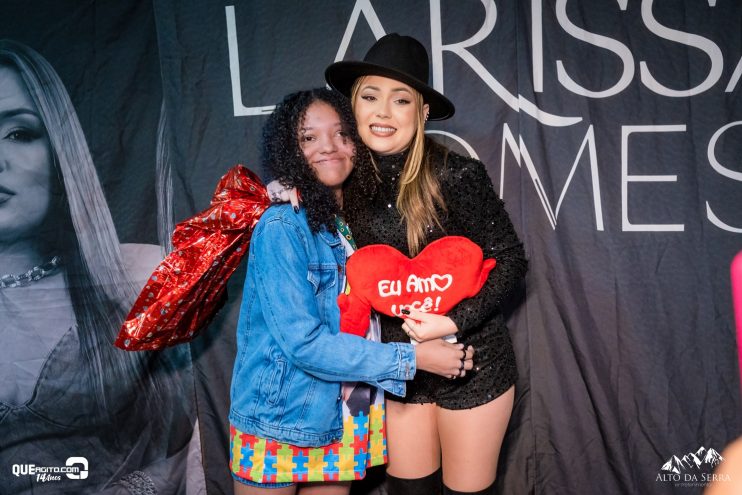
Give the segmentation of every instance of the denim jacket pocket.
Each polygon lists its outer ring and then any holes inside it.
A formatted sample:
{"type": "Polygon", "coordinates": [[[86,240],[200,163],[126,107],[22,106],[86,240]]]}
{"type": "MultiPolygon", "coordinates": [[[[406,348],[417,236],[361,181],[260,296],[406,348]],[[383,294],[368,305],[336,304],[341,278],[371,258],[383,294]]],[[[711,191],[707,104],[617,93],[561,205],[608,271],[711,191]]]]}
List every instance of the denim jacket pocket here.
{"type": "Polygon", "coordinates": [[[323,292],[336,286],[338,282],[339,265],[332,263],[310,263],[308,267],[307,279],[310,282],[314,289],[315,294],[320,294],[323,292]]]}
{"type": "Polygon", "coordinates": [[[268,379],[267,389],[268,393],[267,402],[272,405],[276,405],[278,403],[283,385],[286,369],[286,360],[282,358],[275,359],[274,367],[268,379]]]}

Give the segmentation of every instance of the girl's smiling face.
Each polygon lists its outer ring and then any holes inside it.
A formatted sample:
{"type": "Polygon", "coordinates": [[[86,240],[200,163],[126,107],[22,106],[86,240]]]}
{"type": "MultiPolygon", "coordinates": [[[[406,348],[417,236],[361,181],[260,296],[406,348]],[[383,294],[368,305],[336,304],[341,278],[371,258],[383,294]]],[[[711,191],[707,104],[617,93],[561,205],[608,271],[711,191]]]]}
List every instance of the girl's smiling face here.
{"type": "Polygon", "coordinates": [[[355,152],[355,147],[344,129],[339,115],[330,105],[322,101],[316,101],[307,108],[298,133],[300,147],[307,161],[321,183],[333,190],[338,198],[342,191],[342,185],[353,169],[353,159],[355,152]]]}

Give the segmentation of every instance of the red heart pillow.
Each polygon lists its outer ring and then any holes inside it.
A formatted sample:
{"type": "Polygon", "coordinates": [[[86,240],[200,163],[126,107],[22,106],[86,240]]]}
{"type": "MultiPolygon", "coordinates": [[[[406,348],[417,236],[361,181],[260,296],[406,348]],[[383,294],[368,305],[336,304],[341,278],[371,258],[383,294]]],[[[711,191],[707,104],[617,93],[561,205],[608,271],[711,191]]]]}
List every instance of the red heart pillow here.
{"type": "Polygon", "coordinates": [[[341,328],[343,332],[364,335],[368,327],[371,308],[386,315],[401,317],[401,308],[413,308],[436,314],[445,314],[462,300],[478,293],[495,265],[495,259],[484,260],[481,248],[467,238],[458,236],[447,236],[430,243],[415,258],[410,259],[392,247],[380,244],[367,246],[358,250],[347,260],[346,271],[351,293],[338,295],[338,303],[341,313],[341,328]]]}

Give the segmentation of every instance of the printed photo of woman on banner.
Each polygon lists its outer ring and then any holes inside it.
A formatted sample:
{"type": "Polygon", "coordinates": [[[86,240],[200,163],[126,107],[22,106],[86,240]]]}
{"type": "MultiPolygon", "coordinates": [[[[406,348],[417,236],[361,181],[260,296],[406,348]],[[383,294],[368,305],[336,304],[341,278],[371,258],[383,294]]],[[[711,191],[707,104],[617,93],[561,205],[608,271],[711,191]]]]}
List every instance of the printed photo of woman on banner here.
{"type": "Polygon", "coordinates": [[[65,87],[52,66],[39,53],[19,42],[0,40],[0,292],[0,332],[3,344],[0,353],[0,458],[4,490],[10,493],[183,493],[186,468],[195,417],[191,399],[190,359],[187,347],[157,354],[124,352],[111,345],[137,291],[161,256],[160,246],[141,244],[120,244],[85,136],[65,87]]]}

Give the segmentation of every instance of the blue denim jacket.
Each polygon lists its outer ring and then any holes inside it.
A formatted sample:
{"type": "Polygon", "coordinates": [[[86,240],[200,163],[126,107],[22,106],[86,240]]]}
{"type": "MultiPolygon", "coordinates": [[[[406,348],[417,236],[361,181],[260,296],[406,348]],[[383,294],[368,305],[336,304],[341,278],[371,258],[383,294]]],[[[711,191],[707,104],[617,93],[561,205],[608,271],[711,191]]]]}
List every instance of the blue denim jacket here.
{"type": "Polygon", "coordinates": [[[414,348],[409,344],[381,344],[339,331],[339,311],[335,300],[341,290],[346,256],[339,237],[326,231],[314,234],[310,231],[303,208],[297,215],[288,205],[271,206],[259,220],[251,239],[247,273],[237,330],[237,352],[231,388],[230,422],[243,432],[301,446],[321,446],[338,440],[342,437],[341,381],[364,381],[399,396],[405,395],[405,380],[412,378],[416,371],[414,348]]]}

